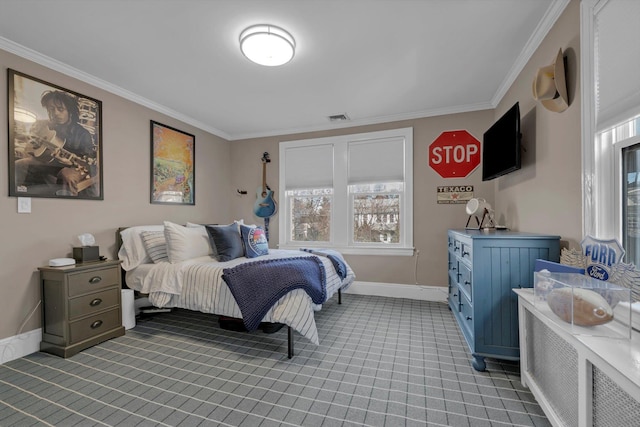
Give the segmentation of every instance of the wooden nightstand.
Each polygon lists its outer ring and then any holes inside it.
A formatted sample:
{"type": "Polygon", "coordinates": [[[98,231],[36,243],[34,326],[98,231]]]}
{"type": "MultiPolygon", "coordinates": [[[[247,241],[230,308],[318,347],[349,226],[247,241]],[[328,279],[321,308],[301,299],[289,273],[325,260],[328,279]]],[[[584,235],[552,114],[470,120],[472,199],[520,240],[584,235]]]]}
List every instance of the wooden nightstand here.
{"type": "Polygon", "coordinates": [[[42,296],[43,335],[40,350],[63,357],[70,357],[82,350],[106,340],[123,335],[125,330],[122,324],[121,305],[120,261],[109,260],[79,264],[67,267],[39,267],[41,280],[42,296]]]}

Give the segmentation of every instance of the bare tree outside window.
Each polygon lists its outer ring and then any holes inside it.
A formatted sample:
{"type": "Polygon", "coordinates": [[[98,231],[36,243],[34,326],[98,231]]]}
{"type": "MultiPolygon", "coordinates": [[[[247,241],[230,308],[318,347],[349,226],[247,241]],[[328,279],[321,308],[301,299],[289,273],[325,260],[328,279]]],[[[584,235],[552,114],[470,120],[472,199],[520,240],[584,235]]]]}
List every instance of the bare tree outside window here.
{"type": "Polygon", "coordinates": [[[358,243],[400,243],[400,210],[401,202],[399,193],[402,189],[402,183],[377,183],[379,184],[355,185],[350,189],[353,194],[353,242],[358,243]]]}
{"type": "Polygon", "coordinates": [[[291,241],[312,241],[327,242],[330,240],[331,224],[331,215],[332,189],[319,189],[317,190],[299,190],[293,191],[290,198],[291,208],[292,226],[291,230],[292,234],[291,241]]]}
{"type": "Polygon", "coordinates": [[[399,217],[400,197],[396,194],[386,194],[382,195],[370,194],[363,195],[359,194],[354,196],[354,242],[363,243],[375,242],[390,243],[399,243],[400,227],[399,217]]]}

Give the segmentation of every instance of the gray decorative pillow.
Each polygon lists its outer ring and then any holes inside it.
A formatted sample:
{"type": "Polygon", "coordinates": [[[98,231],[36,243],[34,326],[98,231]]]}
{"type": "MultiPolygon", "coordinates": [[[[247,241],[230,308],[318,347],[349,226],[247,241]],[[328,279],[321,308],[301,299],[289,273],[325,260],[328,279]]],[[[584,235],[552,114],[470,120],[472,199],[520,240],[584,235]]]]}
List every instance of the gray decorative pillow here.
{"type": "Polygon", "coordinates": [[[155,264],[162,261],[168,261],[166,239],[163,231],[142,231],[140,235],[148,255],[155,264]]]}
{"type": "Polygon", "coordinates": [[[216,259],[222,262],[227,261],[244,256],[244,250],[238,224],[234,223],[233,224],[221,226],[213,226],[209,225],[205,226],[210,238],[211,247],[215,247],[216,259]]]}

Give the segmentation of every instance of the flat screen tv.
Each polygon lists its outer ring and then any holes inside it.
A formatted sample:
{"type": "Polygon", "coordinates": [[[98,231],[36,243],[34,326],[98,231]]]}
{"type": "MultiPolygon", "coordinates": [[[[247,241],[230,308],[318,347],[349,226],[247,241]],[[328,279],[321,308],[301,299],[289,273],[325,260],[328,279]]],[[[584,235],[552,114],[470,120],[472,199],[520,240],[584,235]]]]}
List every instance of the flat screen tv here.
{"type": "Polygon", "coordinates": [[[520,120],[519,103],[517,102],[483,134],[482,165],[482,180],[485,181],[491,180],[521,168],[521,143],[520,120]]]}

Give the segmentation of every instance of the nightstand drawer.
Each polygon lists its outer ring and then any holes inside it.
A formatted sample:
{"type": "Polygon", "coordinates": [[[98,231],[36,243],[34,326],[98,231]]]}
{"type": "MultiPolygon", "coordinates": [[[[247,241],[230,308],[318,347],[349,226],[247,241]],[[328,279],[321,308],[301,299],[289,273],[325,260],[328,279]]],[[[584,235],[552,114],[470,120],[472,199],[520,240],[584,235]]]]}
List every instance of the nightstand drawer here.
{"type": "Polygon", "coordinates": [[[121,326],[121,320],[120,311],[118,308],[105,312],[83,319],[76,321],[70,323],[70,345],[87,339],[121,326]]]}
{"type": "Polygon", "coordinates": [[[119,283],[119,269],[114,267],[84,272],[78,274],[70,275],[69,279],[68,288],[69,296],[71,297],[101,290],[119,283]]]}
{"type": "Polygon", "coordinates": [[[90,294],[75,298],[69,300],[69,318],[72,320],[76,318],[114,307],[118,305],[118,299],[120,291],[116,287],[105,291],[90,294]]]}

